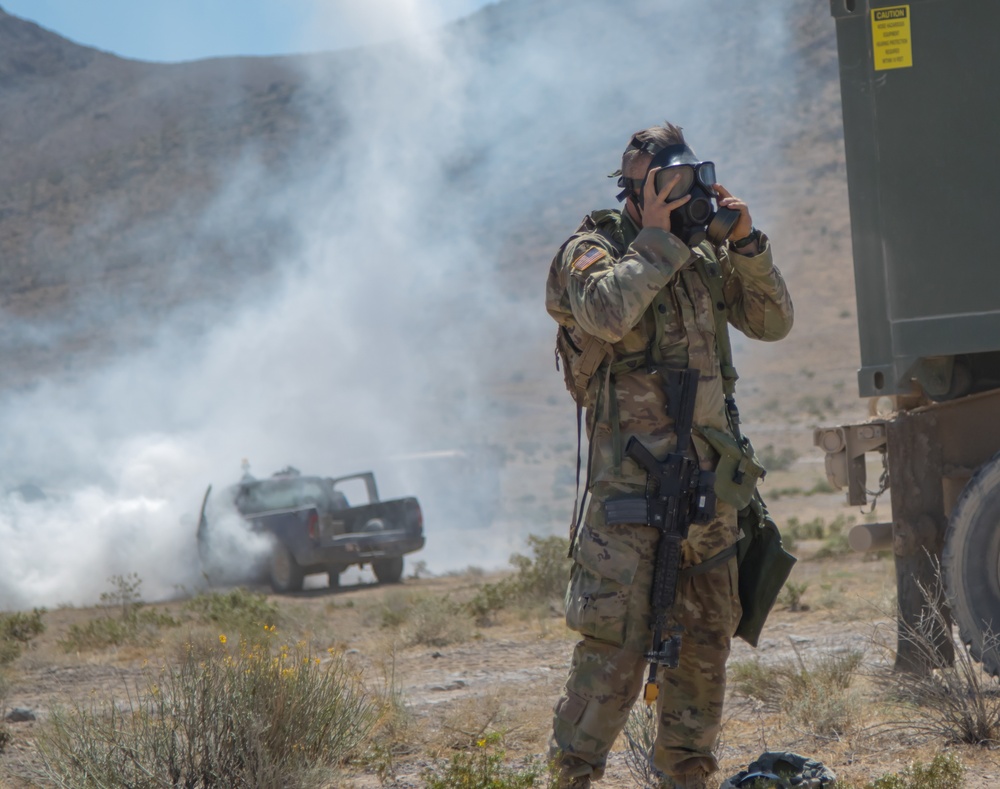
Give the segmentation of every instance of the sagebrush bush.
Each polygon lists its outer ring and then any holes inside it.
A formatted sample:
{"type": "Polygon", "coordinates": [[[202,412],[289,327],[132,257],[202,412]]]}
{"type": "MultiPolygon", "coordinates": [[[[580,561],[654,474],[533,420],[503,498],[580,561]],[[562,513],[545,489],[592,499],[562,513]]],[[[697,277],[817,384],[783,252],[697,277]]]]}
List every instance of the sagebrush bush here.
{"type": "Polygon", "coordinates": [[[919,762],[914,763],[901,774],[887,775],[865,785],[864,789],[963,789],[965,769],[960,760],[952,754],[939,754],[926,766],[919,762]]]}
{"type": "Polygon", "coordinates": [[[415,594],[400,590],[391,590],[384,596],[381,606],[381,627],[400,630],[406,642],[410,644],[441,647],[465,641],[470,637],[472,626],[466,607],[453,601],[448,595],[415,594]]]}
{"type": "Polygon", "coordinates": [[[99,649],[111,646],[119,646],[126,643],[136,643],[163,627],[178,627],[181,623],[169,615],[156,609],[146,608],[139,591],[142,582],[137,574],[133,573],[125,576],[117,575],[108,579],[113,591],[101,593],[100,600],[105,610],[104,614],[81,625],[73,623],[60,643],[65,651],[70,652],[99,649]]]}
{"type": "Polygon", "coordinates": [[[571,562],[567,557],[570,542],[565,538],[557,536],[541,537],[530,535],[527,540],[533,556],[513,554],[509,560],[516,570],[514,574],[495,583],[483,584],[466,607],[479,624],[489,624],[496,613],[503,609],[521,605],[561,605],[569,578],[571,562]]]}
{"type": "Polygon", "coordinates": [[[547,784],[546,770],[535,762],[519,768],[504,763],[505,751],[500,747],[501,737],[498,733],[479,738],[468,753],[457,753],[442,767],[425,769],[421,776],[427,789],[525,789],[540,788],[547,784]]]}
{"type": "Polygon", "coordinates": [[[124,699],[55,711],[38,738],[42,777],[57,787],[77,789],[124,786],[146,789],[174,787],[282,789],[299,786],[304,776],[317,765],[336,765],[369,734],[379,717],[380,703],[363,689],[360,677],[339,653],[316,655],[303,643],[277,646],[273,635],[267,644],[241,639],[237,648],[230,648],[224,635],[208,659],[204,649],[194,649],[176,666],[147,671],[139,682],[125,689],[124,699]]]}
{"type": "Polygon", "coordinates": [[[211,592],[198,594],[185,603],[183,610],[194,615],[203,621],[217,625],[222,630],[246,632],[258,632],[265,626],[270,627],[278,624],[278,608],[276,604],[268,600],[266,595],[237,587],[226,592],[211,592]]]}
{"type": "Polygon", "coordinates": [[[784,447],[777,451],[773,444],[767,444],[761,449],[756,451],[758,459],[767,471],[784,471],[789,469],[795,462],[798,458],[798,453],[790,447],[784,447]]]}
{"type": "Polygon", "coordinates": [[[42,617],[46,612],[44,608],[36,608],[30,614],[25,612],[0,613],[0,665],[6,665],[17,659],[21,654],[24,648],[34,638],[44,632],[45,628],[42,617]]]}

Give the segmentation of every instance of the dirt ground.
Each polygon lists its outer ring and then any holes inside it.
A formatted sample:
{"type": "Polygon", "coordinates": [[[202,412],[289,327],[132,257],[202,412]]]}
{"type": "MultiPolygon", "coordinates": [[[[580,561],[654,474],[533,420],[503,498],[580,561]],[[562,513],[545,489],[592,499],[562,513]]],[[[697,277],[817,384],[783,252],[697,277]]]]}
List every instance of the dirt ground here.
{"type": "MultiPolygon", "coordinates": [[[[379,613],[395,595],[466,597],[490,577],[472,570],[444,577],[408,578],[399,586],[381,587],[365,576],[338,589],[316,588],[300,594],[269,598],[279,606],[282,628],[290,638],[309,638],[320,648],[331,646],[349,650],[373,683],[392,681],[406,707],[403,742],[394,743],[390,776],[382,783],[372,765],[357,764],[330,778],[326,786],[347,789],[423,787],[420,772],[487,733],[500,732],[507,760],[529,760],[544,754],[553,706],[567,673],[574,637],[552,607],[506,613],[495,626],[472,627],[463,641],[440,647],[408,645],[404,632],[379,625],[379,613]]],[[[955,746],[883,725],[887,714],[877,706],[878,684],[886,682],[895,639],[895,623],[885,614],[894,603],[895,583],[891,558],[848,555],[819,560],[809,558],[821,547],[820,541],[803,541],[795,549],[801,557],[790,580],[803,589],[800,612],[781,604],[770,619],[758,650],[737,641],[730,665],[752,660],[773,663],[801,660],[808,664],[819,658],[859,650],[865,655],[858,680],[869,700],[850,735],[818,737],[743,697],[730,685],[719,753],[724,774],[733,774],[766,749],[794,750],[824,761],[849,785],[904,769],[914,758],[926,762],[946,748],[959,756],[967,768],[967,787],[994,787],[1000,772],[998,752],[971,746],[955,746]]],[[[148,645],[69,655],[57,644],[73,623],[84,623],[96,615],[93,609],[62,608],[45,614],[47,630],[14,665],[5,705],[33,709],[38,721],[7,724],[13,738],[0,758],[0,788],[32,787],[15,769],[33,759],[34,739],[51,709],[95,698],[119,698],[153,655],[175,655],[185,639],[198,637],[197,628],[162,631],[162,640],[148,645]]],[[[636,785],[625,763],[626,743],[618,740],[602,787],[622,789],[636,785]]],[[[181,600],[157,607],[178,614],[181,600]]]]}

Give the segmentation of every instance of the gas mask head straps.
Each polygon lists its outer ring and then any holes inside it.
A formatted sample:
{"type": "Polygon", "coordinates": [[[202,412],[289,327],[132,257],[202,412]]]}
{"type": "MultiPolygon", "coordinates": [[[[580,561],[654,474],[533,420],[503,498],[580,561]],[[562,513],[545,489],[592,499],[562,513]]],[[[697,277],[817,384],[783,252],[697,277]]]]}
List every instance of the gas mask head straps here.
{"type": "MultiPolygon", "coordinates": [[[[623,170],[619,169],[608,176],[618,178],[617,185],[623,189],[616,197],[618,202],[623,202],[631,194],[641,195],[641,190],[645,180],[645,175],[642,179],[629,178],[624,175],[623,170]]],[[[636,150],[654,157],[666,147],[652,141],[644,142],[638,139],[638,133],[632,137],[625,151],[636,150]]]]}

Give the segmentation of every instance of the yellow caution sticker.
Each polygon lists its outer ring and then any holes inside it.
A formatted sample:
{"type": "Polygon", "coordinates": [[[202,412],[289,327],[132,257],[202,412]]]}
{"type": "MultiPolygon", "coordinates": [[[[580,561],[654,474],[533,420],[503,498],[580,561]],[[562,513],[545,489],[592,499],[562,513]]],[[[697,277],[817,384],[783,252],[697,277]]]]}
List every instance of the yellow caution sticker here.
{"type": "Polygon", "coordinates": [[[910,28],[910,5],[902,5],[871,10],[874,65],[876,71],[912,66],[912,46],[910,28]]]}

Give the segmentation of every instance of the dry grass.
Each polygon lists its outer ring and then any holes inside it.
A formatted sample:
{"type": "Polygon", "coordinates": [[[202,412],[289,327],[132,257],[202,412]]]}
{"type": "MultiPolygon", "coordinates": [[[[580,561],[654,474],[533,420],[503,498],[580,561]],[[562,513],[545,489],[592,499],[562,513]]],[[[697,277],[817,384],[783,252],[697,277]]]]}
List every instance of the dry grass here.
{"type": "MultiPolygon", "coordinates": [[[[935,738],[949,744],[960,743],[995,748],[1000,746],[1000,690],[994,680],[971,655],[969,646],[960,640],[953,640],[955,657],[951,660],[941,654],[938,645],[942,637],[950,638],[951,626],[944,612],[944,598],[939,586],[936,590],[924,590],[925,597],[931,601],[916,625],[906,630],[904,637],[915,650],[918,662],[928,668],[924,673],[889,673],[885,676],[886,700],[899,714],[898,719],[884,723],[889,730],[910,732],[935,738]]],[[[997,635],[987,632],[984,636],[984,649],[994,649],[1000,642],[997,635]]]]}
{"type": "MultiPolygon", "coordinates": [[[[59,609],[45,615],[46,631],[34,639],[29,650],[6,669],[12,689],[7,700],[20,705],[19,688],[40,687],[46,676],[82,677],[81,684],[36,691],[72,710],[74,701],[109,714],[109,699],[118,699],[119,722],[137,719],[122,691],[127,676],[135,710],[145,702],[147,674],[141,663],[179,667],[187,658],[208,664],[221,649],[210,611],[237,620],[260,605],[273,605],[288,639],[315,644],[321,658],[329,647],[366,673],[362,690],[380,713],[374,727],[338,770],[315,783],[325,789],[374,789],[378,786],[429,786],[431,781],[497,780],[512,788],[541,764],[551,723],[551,710],[564,681],[575,636],[546,612],[542,628],[525,627],[524,613],[515,606],[496,612],[489,627],[477,626],[466,606],[485,585],[499,585],[504,579],[479,574],[409,580],[402,587],[357,587],[276,599],[244,591],[165,605],[163,611],[185,623],[126,647],[93,650],[73,659],[57,646],[71,626],[94,617],[94,611],[59,609]],[[414,638],[419,606],[455,611],[465,637],[444,646],[434,646],[414,638]]],[[[885,599],[893,574],[891,562],[864,562],[853,555],[797,564],[793,581],[808,588],[810,608],[794,612],[781,608],[772,615],[761,650],[752,652],[741,644],[733,658],[724,736],[719,752],[724,775],[735,773],[765,749],[790,749],[817,758],[837,771],[846,789],[926,789],[920,783],[868,785],[888,777],[919,781],[915,762],[929,766],[951,737],[931,731],[892,731],[884,725],[901,716],[887,703],[884,657],[874,650],[861,654],[853,646],[880,616],[871,601],[885,599]],[[828,594],[827,607],[820,607],[815,599],[828,594]]],[[[966,788],[992,787],[983,777],[1000,773],[996,752],[977,746],[951,746],[956,759],[966,766],[966,788]]],[[[0,774],[28,756],[52,719],[44,713],[37,724],[11,724],[7,753],[0,755],[0,774]]],[[[628,741],[621,739],[601,789],[631,789],[645,780],[630,773],[628,741]]],[[[927,722],[934,708],[912,704],[905,719],[927,722]]],[[[0,779],[2,789],[44,785],[40,779],[0,779]]],[[[640,770],[652,733],[638,749],[640,770]]],[[[299,780],[308,783],[317,777],[306,766],[299,780]]],[[[507,577],[525,577],[515,568],[507,577]]],[[[224,647],[232,653],[237,637],[224,647]]],[[[646,712],[638,703],[633,717],[646,712]]]]}
{"type": "Polygon", "coordinates": [[[863,701],[857,690],[852,688],[864,655],[860,651],[851,650],[839,655],[824,655],[807,662],[794,644],[795,658],[770,665],[757,660],[732,664],[730,671],[731,681],[735,689],[745,696],[761,704],[765,710],[786,715],[789,719],[821,736],[841,736],[861,728],[863,719],[863,701]]]}
{"type": "Polygon", "coordinates": [[[300,786],[315,765],[336,765],[366,738],[379,716],[379,703],[364,691],[359,677],[340,654],[318,656],[303,643],[292,646],[242,641],[232,649],[223,634],[213,650],[193,649],[180,665],[147,670],[136,683],[126,686],[118,699],[96,699],[55,712],[39,743],[41,766],[38,777],[51,786],[69,789],[123,786],[156,788],[181,786],[222,787],[249,786],[261,789],[300,786]]]}

